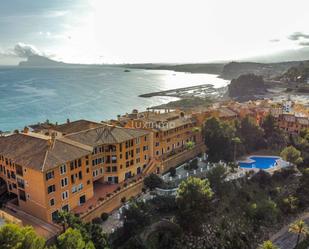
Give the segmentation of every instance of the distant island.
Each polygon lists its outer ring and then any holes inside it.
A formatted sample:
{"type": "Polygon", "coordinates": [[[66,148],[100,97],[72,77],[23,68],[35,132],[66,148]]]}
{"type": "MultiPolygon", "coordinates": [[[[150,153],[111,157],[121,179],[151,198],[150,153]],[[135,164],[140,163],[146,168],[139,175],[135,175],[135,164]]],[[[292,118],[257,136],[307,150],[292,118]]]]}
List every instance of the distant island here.
{"type": "Polygon", "coordinates": [[[104,65],[95,64],[75,64],[67,63],[59,61],[56,61],[44,56],[36,55],[31,55],[33,56],[29,56],[26,61],[21,61],[19,64],[20,67],[99,67],[104,65]]]}

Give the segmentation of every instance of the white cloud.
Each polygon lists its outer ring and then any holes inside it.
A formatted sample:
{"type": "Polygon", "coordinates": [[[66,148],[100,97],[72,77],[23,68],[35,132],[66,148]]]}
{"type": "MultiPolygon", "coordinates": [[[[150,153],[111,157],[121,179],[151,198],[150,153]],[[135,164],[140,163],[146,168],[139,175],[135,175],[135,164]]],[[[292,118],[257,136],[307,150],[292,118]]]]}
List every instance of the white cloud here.
{"type": "Polygon", "coordinates": [[[309,41],[303,41],[298,44],[301,46],[309,46],[309,41]]]}
{"type": "Polygon", "coordinates": [[[299,40],[303,38],[305,39],[309,39],[309,34],[304,33],[300,32],[295,32],[287,37],[290,38],[288,39],[295,41],[299,40]]]}
{"type": "Polygon", "coordinates": [[[273,43],[280,42],[280,39],[272,39],[268,41],[273,42],[275,42],[273,43]]]}
{"type": "Polygon", "coordinates": [[[19,43],[14,47],[13,52],[13,54],[17,56],[17,57],[26,58],[36,55],[44,55],[34,46],[29,44],[19,43]]]}

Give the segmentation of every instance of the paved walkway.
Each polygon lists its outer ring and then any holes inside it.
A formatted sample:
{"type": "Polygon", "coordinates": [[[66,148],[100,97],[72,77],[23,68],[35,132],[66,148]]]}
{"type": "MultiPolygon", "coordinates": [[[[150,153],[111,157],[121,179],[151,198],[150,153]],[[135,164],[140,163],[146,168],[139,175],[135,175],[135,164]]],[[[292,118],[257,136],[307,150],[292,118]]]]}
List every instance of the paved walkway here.
{"type": "Polygon", "coordinates": [[[5,207],[4,211],[16,217],[21,220],[23,225],[28,226],[32,226],[38,235],[45,238],[47,241],[55,236],[56,236],[61,232],[61,228],[58,226],[48,223],[33,216],[20,210],[13,210],[5,207]]]}
{"type": "MultiPolygon", "coordinates": [[[[126,207],[126,204],[123,205],[123,206],[118,209],[115,210],[111,213],[106,221],[102,223],[102,228],[104,232],[109,234],[113,232],[118,228],[119,228],[123,226],[122,213],[122,209],[126,207]]],[[[148,191],[147,193],[140,194],[142,195],[136,199],[140,201],[145,201],[149,200],[153,198],[148,191]]]]}
{"type": "MultiPolygon", "coordinates": [[[[270,238],[270,240],[274,242],[280,249],[292,249],[295,247],[297,239],[297,235],[289,232],[289,225],[286,225],[277,233],[270,238]]],[[[309,212],[307,212],[303,214],[293,221],[295,221],[301,219],[305,221],[308,226],[309,224],[309,212]]],[[[292,220],[291,224],[293,222],[292,220]]]]}

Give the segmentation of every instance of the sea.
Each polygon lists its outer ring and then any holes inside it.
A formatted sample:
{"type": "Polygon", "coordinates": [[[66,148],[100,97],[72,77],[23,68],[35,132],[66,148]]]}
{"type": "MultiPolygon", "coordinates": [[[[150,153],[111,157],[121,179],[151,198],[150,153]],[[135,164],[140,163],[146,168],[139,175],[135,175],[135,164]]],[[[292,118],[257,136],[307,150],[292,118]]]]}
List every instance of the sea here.
{"type": "Polygon", "coordinates": [[[153,92],[203,84],[212,84],[217,88],[225,86],[229,83],[213,74],[195,74],[162,70],[154,70],[132,69],[128,72],[125,72],[124,68],[112,66],[101,67],[47,68],[23,68],[17,67],[0,67],[0,131],[11,131],[15,129],[21,129],[25,126],[48,120],[51,122],[64,122],[68,119],[72,120],[85,119],[100,121],[116,118],[118,114],[123,114],[130,112],[134,109],[141,111],[149,107],[163,104],[176,99],[171,97],[162,97],[142,98],[137,95],[153,92]]]}

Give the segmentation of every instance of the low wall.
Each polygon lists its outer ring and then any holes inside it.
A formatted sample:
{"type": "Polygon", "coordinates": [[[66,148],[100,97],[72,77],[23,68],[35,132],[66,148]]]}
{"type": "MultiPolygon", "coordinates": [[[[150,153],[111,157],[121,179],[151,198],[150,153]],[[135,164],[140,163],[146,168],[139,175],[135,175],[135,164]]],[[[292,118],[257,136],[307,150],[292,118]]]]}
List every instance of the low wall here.
{"type": "Polygon", "coordinates": [[[88,212],[81,215],[82,220],[86,222],[88,222],[92,221],[95,217],[100,217],[102,213],[109,213],[118,208],[122,205],[121,199],[124,197],[128,200],[132,197],[136,196],[142,192],[143,184],[143,179],[141,179],[136,182],[129,185],[125,188],[121,189],[119,192],[115,193],[107,199],[93,208],[93,209],[88,211],[88,212]]]}
{"type": "Polygon", "coordinates": [[[11,223],[13,223],[21,226],[23,225],[21,220],[8,213],[3,210],[0,210],[0,218],[11,223]]]}
{"type": "Polygon", "coordinates": [[[162,172],[160,173],[164,173],[168,171],[171,167],[175,167],[195,157],[201,153],[204,153],[206,150],[206,148],[204,144],[197,144],[193,149],[187,150],[175,155],[174,155],[163,161],[162,166],[162,172]]]}

